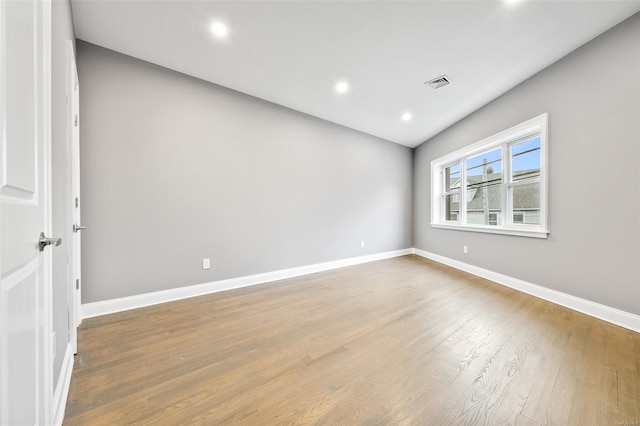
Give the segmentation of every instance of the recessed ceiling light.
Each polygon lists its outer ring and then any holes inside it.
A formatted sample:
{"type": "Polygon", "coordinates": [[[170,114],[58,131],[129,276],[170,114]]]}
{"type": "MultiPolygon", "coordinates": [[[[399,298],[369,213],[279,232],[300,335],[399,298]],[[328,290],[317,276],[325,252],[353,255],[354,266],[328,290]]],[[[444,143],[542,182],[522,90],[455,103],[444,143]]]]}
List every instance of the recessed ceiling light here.
{"type": "Polygon", "coordinates": [[[337,83],[335,87],[336,92],[341,94],[345,93],[349,90],[349,86],[347,82],[343,81],[341,81],[337,83]]]}
{"type": "Polygon", "coordinates": [[[401,117],[402,120],[406,122],[411,121],[413,117],[411,112],[405,112],[401,117]]]}
{"type": "Polygon", "coordinates": [[[218,21],[212,24],[210,28],[212,33],[217,37],[220,38],[226,38],[228,34],[228,29],[226,25],[222,22],[218,21]]]}

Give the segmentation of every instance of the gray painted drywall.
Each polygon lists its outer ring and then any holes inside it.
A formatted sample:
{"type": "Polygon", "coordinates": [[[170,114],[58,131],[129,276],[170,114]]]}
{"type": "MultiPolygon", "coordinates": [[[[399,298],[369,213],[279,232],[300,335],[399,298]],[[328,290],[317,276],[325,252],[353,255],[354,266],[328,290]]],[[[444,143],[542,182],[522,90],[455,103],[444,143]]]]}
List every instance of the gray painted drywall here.
{"type": "Polygon", "coordinates": [[[640,314],[640,176],[640,13],[620,24],[415,149],[414,161],[414,243],[417,248],[635,314],[640,314]],[[545,112],[549,113],[549,176],[550,182],[549,216],[551,235],[545,240],[430,228],[430,161],[545,112]],[[463,245],[469,246],[469,254],[463,255],[463,245]]]}
{"type": "Polygon", "coordinates": [[[83,197],[83,223],[88,229],[83,235],[83,304],[189,285],[412,247],[412,149],[358,132],[80,41],[77,42],[77,58],[81,92],[81,181],[83,197]],[[211,258],[211,270],[201,270],[202,258],[211,258]]]}
{"type": "Polygon", "coordinates": [[[68,269],[70,250],[71,231],[69,223],[71,211],[67,201],[69,196],[70,185],[69,180],[71,165],[69,161],[67,145],[67,129],[68,125],[67,114],[67,51],[70,40],[75,45],[75,35],[72,20],[70,1],[53,1],[52,4],[52,116],[52,235],[63,238],[63,244],[53,250],[52,316],[53,322],[53,330],[56,334],[56,351],[53,368],[54,390],[60,376],[63,358],[69,339],[69,297],[68,290],[69,280],[68,269]]]}

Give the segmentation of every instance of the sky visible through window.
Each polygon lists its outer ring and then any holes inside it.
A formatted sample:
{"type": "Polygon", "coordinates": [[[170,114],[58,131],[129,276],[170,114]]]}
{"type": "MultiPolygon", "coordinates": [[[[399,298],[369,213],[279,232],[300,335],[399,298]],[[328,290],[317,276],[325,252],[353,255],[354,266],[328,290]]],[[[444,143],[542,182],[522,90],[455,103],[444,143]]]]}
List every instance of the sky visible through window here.
{"type": "Polygon", "coordinates": [[[501,147],[468,159],[466,162],[467,176],[482,176],[483,172],[483,163],[486,159],[486,164],[488,173],[502,173],[502,160],[501,147]]]}
{"type": "MultiPolygon", "coordinates": [[[[513,181],[517,181],[540,176],[540,137],[539,136],[511,145],[511,164],[513,176],[513,181]]],[[[483,163],[486,161],[487,174],[502,174],[502,148],[497,148],[492,150],[467,159],[466,164],[467,178],[476,176],[479,177],[483,176],[483,163]]],[[[460,187],[460,161],[446,168],[447,188],[447,192],[460,187]]],[[[500,184],[501,179],[493,179],[483,184],[491,185],[500,184]]],[[[470,186],[482,185],[482,180],[470,186]]]]}
{"type": "MultiPolygon", "coordinates": [[[[540,165],[540,136],[512,145],[512,169],[515,176],[519,175],[526,171],[538,171],[539,175],[540,165]]],[[[501,149],[498,148],[491,151],[467,159],[466,166],[468,176],[481,176],[483,172],[482,163],[485,159],[489,173],[502,173],[501,149]]],[[[455,172],[459,172],[459,168],[455,165],[455,172]]],[[[532,177],[530,172],[526,177],[532,177]]],[[[454,173],[454,166],[450,169],[454,173]]],[[[458,173],[455,177],[459,177],[458,173]]]]}
{"type": "Polygon", "coordinates": [[[538,176],[540,169],[540,138],[539,136],[517,144],[512,146],[512,168],[514,176],[521,175],[521,179],[528,177],[538,176]],[[535,171],[538,173],[525,173],[525,171],[535,171]]]}

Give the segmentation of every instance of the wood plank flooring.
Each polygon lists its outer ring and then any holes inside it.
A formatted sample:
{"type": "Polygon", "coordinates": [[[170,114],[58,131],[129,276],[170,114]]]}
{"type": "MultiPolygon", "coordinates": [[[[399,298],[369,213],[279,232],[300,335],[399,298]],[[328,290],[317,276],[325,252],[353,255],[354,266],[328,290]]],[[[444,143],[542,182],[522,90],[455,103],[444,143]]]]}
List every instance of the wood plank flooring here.
{"type": "Polygon", "coordinates": [[[84,320],[79,332],[79,343],[66,410],[66,425],[140,424],[161,425],[203,424],[210,425],[389,425],[640,425],[640,334],[613,325],[413,255],[230,291],[84,320]]]}

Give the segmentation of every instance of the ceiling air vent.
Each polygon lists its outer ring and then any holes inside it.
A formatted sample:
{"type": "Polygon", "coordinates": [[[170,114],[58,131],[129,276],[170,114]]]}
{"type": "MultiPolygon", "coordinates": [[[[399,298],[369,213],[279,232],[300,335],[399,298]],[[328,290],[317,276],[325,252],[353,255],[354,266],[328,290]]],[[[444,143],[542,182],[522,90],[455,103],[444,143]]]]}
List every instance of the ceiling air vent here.
{"type": "Polygon", "coordinates": [[[445,75],[441,76],[426,82],[425,84],[427,84],[433,89],[437,89],[444,86],[448,85],[452,83],[451,79],[445,75]]]}

